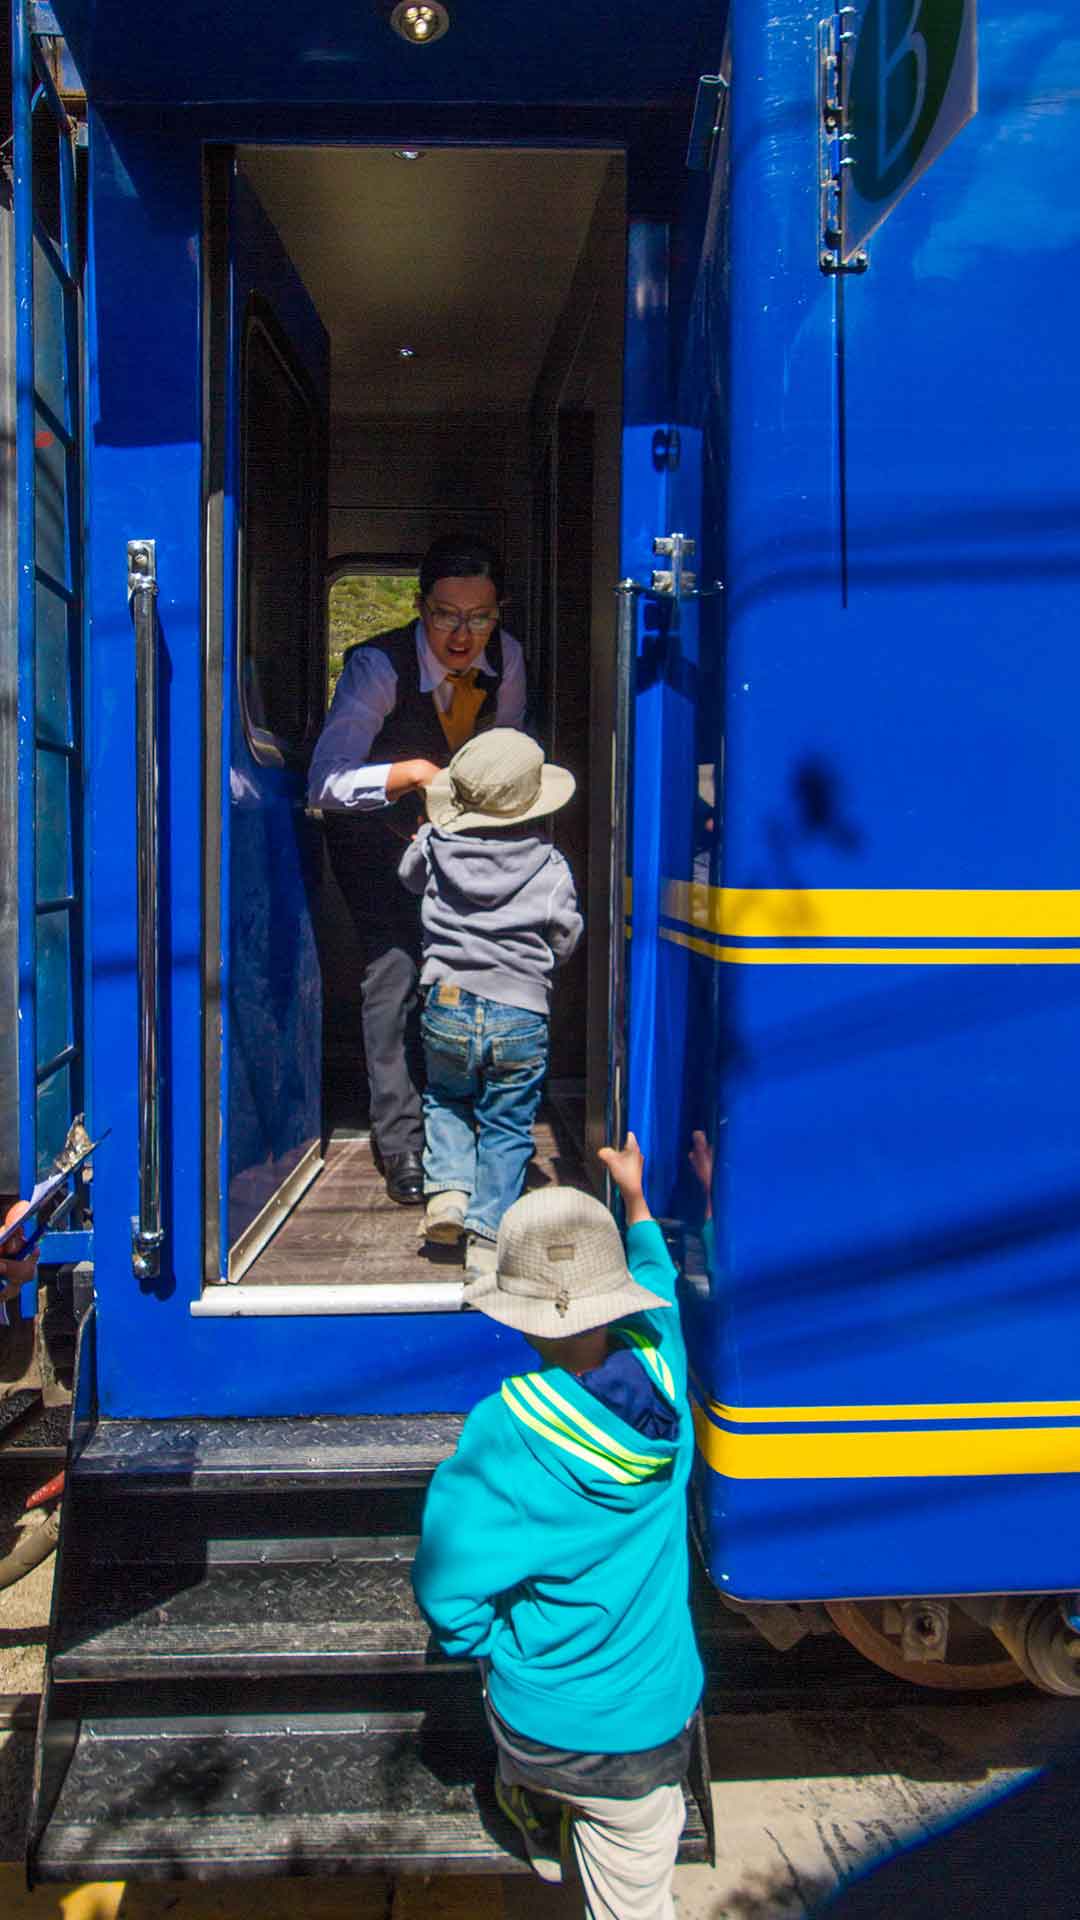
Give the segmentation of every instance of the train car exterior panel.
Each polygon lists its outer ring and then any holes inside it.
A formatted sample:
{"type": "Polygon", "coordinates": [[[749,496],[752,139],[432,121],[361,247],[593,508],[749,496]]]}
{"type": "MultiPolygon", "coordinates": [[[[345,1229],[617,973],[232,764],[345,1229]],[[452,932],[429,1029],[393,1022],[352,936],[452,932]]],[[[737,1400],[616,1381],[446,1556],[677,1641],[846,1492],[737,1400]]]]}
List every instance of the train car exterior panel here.
{"type": "MultiPolygon", "coordinates": [[[[1060,11],[1039,23],[980,8],[981,109],[870,241],[870,270],[843,280],[818,273],[807,244],[818,214],[811,115],[817,23],[802,9],[776,19],[733,16],[730,385],[722,854],[710,886],[686,858],[664,885],[668,999],[696,998],[717,1008],[715,1307],[699,1312],[704,1500],[713,1576],[744,1598],[1047,1589],[1069,1581],[1077,1510],[1077,1403],[1070,1398],[1078,1224],[1072,1181],[1076,1142],[1076,788],[1068,773],[1077,666],[1067,635],[1077,499],[1062,456],[1075,415],[1076,373],[1061,273],[1074,273],[1070,217],[1035,156],[1046,115],[1075,137],[1077,46],[1060,11]],[[749,68],[764,79],[753,95],[736,84],[749,68]]],[[[675,1124],[684,1142],[699,1119],[687,1100],[675,1124]]]]}

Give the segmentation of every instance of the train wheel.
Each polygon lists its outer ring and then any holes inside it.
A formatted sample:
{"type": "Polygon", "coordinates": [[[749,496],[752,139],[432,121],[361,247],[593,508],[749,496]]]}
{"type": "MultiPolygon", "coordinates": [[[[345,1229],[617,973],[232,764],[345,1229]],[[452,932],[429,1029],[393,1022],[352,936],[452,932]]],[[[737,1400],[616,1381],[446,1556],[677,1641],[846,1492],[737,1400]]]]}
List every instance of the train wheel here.
{"type": "Polygon", "coordinates": [[[1027,1683],[1023,1671],[1013,1659],[1003,1656],[999,1641],[960,1615],[957,1624],[966,1629],[963,1650],[973,1656],[967,1661],[914,1661],[904,1658],[898,1636],[889,1635],[881,1624],[884,1602],[826,1602],[826,1612],[841,1635],[863,1656],[892,1675],[929,1689],[950,1690],[999,1690],[1027,1683]]]}

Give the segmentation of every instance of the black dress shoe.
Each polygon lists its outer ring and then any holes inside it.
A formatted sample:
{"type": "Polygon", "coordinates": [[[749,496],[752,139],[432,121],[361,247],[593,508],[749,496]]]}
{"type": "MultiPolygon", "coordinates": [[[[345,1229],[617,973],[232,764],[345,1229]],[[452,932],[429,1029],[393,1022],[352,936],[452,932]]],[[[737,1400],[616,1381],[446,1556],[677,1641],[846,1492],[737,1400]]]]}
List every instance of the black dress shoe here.
{"type": "Polygon", "coordinates": [[[389,1198],[400,1205],[414,1206],[423,1205],[423,1172],[420,1156],[412,1151],[382,1155],[385,1189],[389,1198]]]}

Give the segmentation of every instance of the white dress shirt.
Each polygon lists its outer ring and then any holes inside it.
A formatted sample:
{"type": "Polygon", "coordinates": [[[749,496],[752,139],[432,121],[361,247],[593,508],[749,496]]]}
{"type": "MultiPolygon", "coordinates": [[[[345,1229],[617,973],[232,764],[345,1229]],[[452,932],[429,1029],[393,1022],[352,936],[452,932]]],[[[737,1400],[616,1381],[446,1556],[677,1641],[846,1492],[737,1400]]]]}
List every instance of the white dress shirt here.
{"type": "MultiPolygon", "coordinates": [[[[397,700],[397,678],[388,656],[373,641],[357,646],[347,659],[311,760],[308,781],[309,805],[325,809],[373,810],[387,806],[386,783],[391,765],[368,764],[367,755],[397,700]]],[[[526,675],[521,645],[514,637],[502,632],[503,672],[496,699],[495,725],[520,729],[524,718],[526,701],[526,675]]],[[[431,651],[422,622],[418,618],[415,628],[420,690],[432,694],[441,711],[447,710],[452,696],[451,675],[431,651]]],[[[494,672],[486,648],[472,664],[488,675],[494,672]]]]}

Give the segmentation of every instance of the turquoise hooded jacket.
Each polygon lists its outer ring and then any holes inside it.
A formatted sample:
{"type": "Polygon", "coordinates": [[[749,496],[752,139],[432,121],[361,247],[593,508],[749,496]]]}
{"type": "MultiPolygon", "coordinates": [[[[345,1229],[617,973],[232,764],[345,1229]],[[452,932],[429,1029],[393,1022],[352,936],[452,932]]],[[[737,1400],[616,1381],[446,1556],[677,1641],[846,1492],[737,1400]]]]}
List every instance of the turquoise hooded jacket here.
{"type": "Polygon", "coordinates": [[[704,1676],[690,1620],[686,1490],[694,1453],[685,1350],[674,1296],[676,1275],[657,1225],[649,1220],[628,1229],[627,1262],[636,1281],[674,1304],[613,1323],[612,1342],[632,1348],[652,1384],[679,1415],[674,1440],[647,1440],[561,1368],[548,1368],[509,1379],[467,1417],[456,1453],[438,1468],[429,1487],[413,1580],[418,1603],[447,1653],[486,1661],[491,1705],[510,1728],[546,1744],[584,1752],[635,1752],[664,1743],[683,1727],[699,1700],[704,1676]]]}

